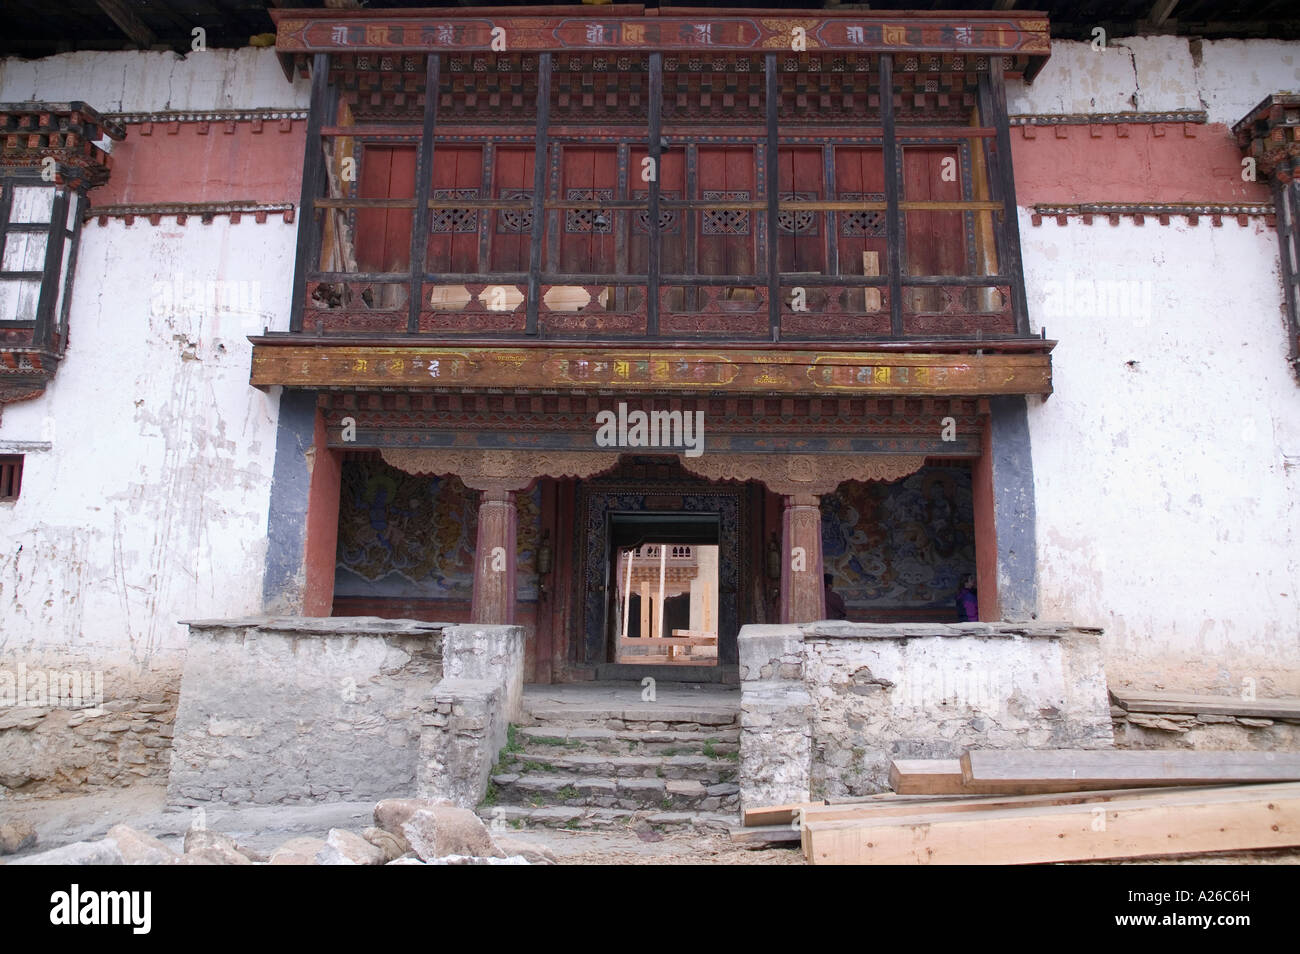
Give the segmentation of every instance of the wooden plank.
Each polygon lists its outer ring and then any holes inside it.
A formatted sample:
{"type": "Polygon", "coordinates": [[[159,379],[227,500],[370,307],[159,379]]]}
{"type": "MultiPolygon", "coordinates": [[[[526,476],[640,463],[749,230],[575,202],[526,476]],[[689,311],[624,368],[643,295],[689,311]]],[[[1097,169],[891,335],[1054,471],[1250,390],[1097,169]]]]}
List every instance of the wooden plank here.
{"type": "Polygon", "coordinates": [[[571,8],[540,10],[533,16],[519,16],[515,9],[393,9],[273,10],[279,52],[426,52],[431,26],[455,24],[454,33],[436,41],[445,52],[496,52],[495,27],[507,27],[510,51],[588,51],[602,56],[618,51],[674,50],[687,53],[788,49],[796,27],[816,39],[817,52],[874,52],[983,54],[1030,57],[1037,62],[1051,54],[1048,18],[1012,18],[990,11],[963,11],[941,15],[872,10],[856,17],[834,14],[827,16],[745,16],[755,11],[726,11],[737,15],[717,16],[718,11],[685,10],[681,15],[647,18],[641,15],[596,17],[574,14],[571,8]]]}
{"type": "Polygon", "coordinates": [[[963,783],[979,783],[986,791],[993,786],[1009,794],[1080,791],[1135,787],[1270,783],[1300,780],[1300,753],[1270,752],[1233,752],[1134,750],[973,750],[961,757],[963,783]]]}
{"type": "Polygon", "coordinates": [[[1116,799],[1103,806],[1063,805],[951,814],[917,814],[844,825],[838,822],[810,822],[805,825],[802,842],[810,864],[1026,864],[1161,856],[1300,845],[1300,785],[1284,784],[1224,789],[1181,797],[1116,799]]]}
{"type": "Polygon", "coordinates": [[[1128,711],[1179,714],[1208,714],[1242,716],[1255,718],[1300,719],[1300,699],[1286,698],[1245,700],[1233,697],[1149,691],[1112,691],[1111,696],[1117,705],[1128,711]]]}
{"type": "Polygon", "coordinates": [[[801,832],[787,824],[773,824],[754,827],[732,827],[729,832],[731,842],[749,848],[757,849],[778,846],[799,847],[801,842],[801,832]]]}
{"type": "Polygon", "coordinates": [[[813,805],[800,810],[804,823],[820,823],[837,822],[846,827],[852,827],[855,823],[902,816],[988,811],[1002,809],[1105,803],[1119,799],[1127,800],[1158,797],[1168,801],[1172,791],[1194,800],[1195,793],[1211,793],[1224,790],[1226,786],[1202,786],[1190,788],[1172,788],[1113,789],[1101,791],[1046,793],[1023,795],[970,795],[943,797],[916,796],[820,806],[813,805]]]}
{"type": "Polygon", "coordinates": [[[959,759],[944,760],[895,760],[890,763],[889,781],[891,787],[897,794],[970,794],[963,790],[962,765],[959,759]]]}
{"type": "Polygon", "coordinates": [[[525,348],[505,342],[444,347],[382,343],[305,343],[286,336],[255,340],[250,383],[258,387],[276,385],[311,387],[395,387],[458,391],[471,387],[548,388],[577,386],[629,393],[651,385],[658,391],[724,391],[735,394],[799,393],[843,397],[872,394],[942,394],[946,395],[1043,394],[1051,392],[1051,362],[1049,354],[996,354],[904,353],[833,350],[759,350],[738,348],[732,343],[672,348],[578,342],[571,345],[552,341],[525,348]],[[432,361],[438,361],[439,376],[429,374],[432,361]]]}
{"type": "Polygon", "coordinates": [[[791,825],[795,812],[811,808],[821,808],[827,804],[823,801],[803,802],[761,807],[745,810],[742,815],[742,822],[745,827],[758,826],[772,826],[779,825],[787,827],[791,825]]]}

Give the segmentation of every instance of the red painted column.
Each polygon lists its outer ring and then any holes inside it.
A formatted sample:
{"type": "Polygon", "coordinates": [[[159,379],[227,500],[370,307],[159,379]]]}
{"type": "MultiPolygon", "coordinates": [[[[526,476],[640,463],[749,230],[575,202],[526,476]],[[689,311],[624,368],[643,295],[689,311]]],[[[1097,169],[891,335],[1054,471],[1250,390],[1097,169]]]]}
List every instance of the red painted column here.
{"type": "Polygon", "coordinates": [[[514,491],[505,490],[483,490],[479,507],[476,546],[476,568],[472,597],[471,622],[493,624],[513,624],[516,620],[516,578],[517,510],[514,491]]]}
{"type": "Polygon", "coordinates": [[[336,563],[342,460],[342,453],[327,447],[327,435],[324,415],[318,407],[314,424],[313,457],[308,497],[304,554],[304,574],[303,615],[309,617],[326,617],[332,615],[336,563]]]}
{"type": "Polygon", "coordinates": [[[785,496],[782,523],[781,623],[803,623],[825,619],[820,499],[816,494],[801,493],[785,496]]]}

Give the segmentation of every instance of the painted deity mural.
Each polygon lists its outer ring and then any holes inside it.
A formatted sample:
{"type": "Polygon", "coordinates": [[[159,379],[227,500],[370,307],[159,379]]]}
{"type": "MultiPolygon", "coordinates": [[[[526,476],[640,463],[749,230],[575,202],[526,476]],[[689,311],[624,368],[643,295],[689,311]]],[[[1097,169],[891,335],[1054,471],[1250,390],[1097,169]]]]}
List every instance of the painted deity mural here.
{"type": "Polygon", "coordinates": [[[821,508],[825,572],[834,574],[834,587],[852,611],[901,608],[951,609],[963,575],[975,572],[975,540],[970,470],[964,468],[926,467],[909,477],[895,483],[845,482],[836,493],[823,496],[821,508]]]}
{"type": "MultiPolygon", "coordinates": [[[[335,590],[337,597],[470,600],[472,596],[478,496],[458,479],[410,475],[377,460],[344,462],[342,476],[335,590]]],[[[516,494],[518,510],[518,596],[521,601],[537,600],[535,559],[540,517],[540,491],[516,494]]]]}

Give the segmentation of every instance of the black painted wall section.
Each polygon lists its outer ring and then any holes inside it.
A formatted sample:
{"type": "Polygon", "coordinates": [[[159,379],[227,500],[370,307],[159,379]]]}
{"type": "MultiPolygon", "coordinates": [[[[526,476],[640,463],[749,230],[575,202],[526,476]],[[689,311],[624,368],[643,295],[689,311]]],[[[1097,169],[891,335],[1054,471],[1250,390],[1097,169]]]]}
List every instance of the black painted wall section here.
{"type": "Polygon", "coordinates": [[[309,452],[313,446],[317,396],[315,391],[283,390],[280,397],[276,452],[269,508],[263,596],[265,612],[272,614],[301,614],[304,586],[304,556],[307,508],[310,483],[309,452]]]}
{"type": "Polygon", "coordinates": [[[990,397],[992,461],[992,480],[994,491],[994,510],[998,551],[997,565],[999,598],[1002,618],[1009,621],[1022,621],[1037,617],[1038,597],[1036,567],[1036,519],[1033,471],[1026,401],[1022,395],[990,397]]]}

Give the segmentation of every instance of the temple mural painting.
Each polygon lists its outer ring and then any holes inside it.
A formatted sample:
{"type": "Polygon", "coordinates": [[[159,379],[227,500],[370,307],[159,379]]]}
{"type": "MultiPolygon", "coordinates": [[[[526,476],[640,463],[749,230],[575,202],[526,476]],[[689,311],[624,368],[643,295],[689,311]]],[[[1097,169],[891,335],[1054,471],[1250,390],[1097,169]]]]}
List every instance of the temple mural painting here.
{"type": "Polygon", "coordinates": [[[833,588],[844,597],[850,612],[892,608],[950,609],[963,575],[975,572],[975,538],[970,470],[963,468],[927,466],[909,477],[894,483],[849,481],[841,485],[836,494],[823,497],[821,505],[825,572],[834,575],[833,588]]]}
{"type": "MultiPolygon", "coordinates": [[[[470,600],[473,588],[474,554],[478,512],[477,492],[467,489],[458,477],[411,476],[378,460],[344,462],[340,500],[339,535],[335,590],[336,597],[470,600]]],[[[538,534],[540,497],[536,491],[518,494],[519,538],[517,558],[518,598],[525,601],[537,600],[535,560],[538,534]]]]}

